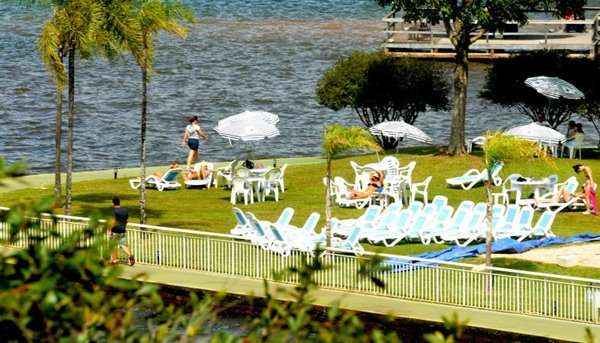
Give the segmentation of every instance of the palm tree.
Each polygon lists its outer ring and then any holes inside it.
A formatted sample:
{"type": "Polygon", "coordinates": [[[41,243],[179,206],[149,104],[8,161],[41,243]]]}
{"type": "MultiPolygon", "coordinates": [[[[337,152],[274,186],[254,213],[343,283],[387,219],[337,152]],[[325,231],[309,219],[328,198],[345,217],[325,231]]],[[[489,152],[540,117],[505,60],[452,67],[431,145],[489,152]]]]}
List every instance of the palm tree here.
{"type": "MultiPolygon", "coordinates": [[[[136,16],[141,34],[141,47],[132,47],[132,52],[141,70],[142,78],[142,91],[140,133],[140,179],[145,181],[146,175],[146,136],[148,112],[148,96],[147,92],[153,65],[154,49],[154,36],[161,31],[165,31],[178,37],[184,38],[187,34],[187,29],[181,24],[184,22],[194,22],[194,16],[191,10],[178,1],[150,0],[140,0],[135,1],[136,9],[136,16]]],[[[146,219],[145,208],[146,199],[145,190],[145,185],[142,181],[140,189],[140,223],[144,224],[146,219]]]]}
{"type": "Polygon", "coordinates": [[[62,161],[61,157],[62,149],[62,107],[64,86],[66,79],[64,63],[63,63],[65,55],[64,42],[62,41],[58,26],[54,17],[46,22],[42,30],[38,43],[41,59],[46,65],[52,77],[55,84],[56,97],[55,128],[55,160],[54,169],[55,177],[54,196],[56,205],[60,207],[62,190],[61,181],[61,169],[62,161]]]}
{"type": "Polygon", "coordinates": [[[331,227],[332,207],[330,190],[331,186],[332,170],[332,160],[338,158],[345,153],[354,150],[368,150],[377,152],[382,150],[380,146],[370,133],[359,127],[346,127],[336,124],[332,125],[326,126],[324,130],[323,149],[327,164],[326,211],[326,216],[327,246],[331,245],[332,232],[331,227]]]}
{"type": "MultiPolygon", "coordinates": [[[[64,84],[64,68],[63,59],[67,56],[68,64],[67,72],[68,92],[67,148],[67,165],[65,207],[66,214],[70,214],[72,197],[73,146],[75,115],[75,66],[77,53],[82,58],[90,57],[97,42],[99,29],[103,20],[101,3],[94,0],[53,0],[49,2],[53,10],[53,16],[45,25],[40,38],[40,48],[42,52],[42,58],[50,69],[56,81],[57,91],[56,101],[57,105],[56,113],[57,123],[55,142],[57,146],[55,170],[55,194],[59,194],[60,188],[60,145],[62,137],[62,123],[62,88],[64,84]]],[[[48,1],[38,1],[43,4],[48,1]]]]}

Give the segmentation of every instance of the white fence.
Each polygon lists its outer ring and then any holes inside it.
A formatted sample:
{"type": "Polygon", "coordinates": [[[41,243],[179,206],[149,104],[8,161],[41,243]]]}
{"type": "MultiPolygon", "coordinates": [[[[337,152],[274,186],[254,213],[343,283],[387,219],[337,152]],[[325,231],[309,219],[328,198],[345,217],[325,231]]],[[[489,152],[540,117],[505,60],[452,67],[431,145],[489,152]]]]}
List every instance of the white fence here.
{"type": "MultiPolygon", "coordinates": [[[[495,311],[590,323],[600,324],[600,280],[578,278],[497,268],[478,270],[472,265],[419,259],[405,256],[383,255],[387,268],[374,275],[385,282],[385,288],[378,288],[372,282],[358,276],[361,261],[374,255],[369,253],[357,256],[341,251],[327,250],[321,257],[328,267],[316,276],[319,287],[356,293],[495,311]]],[[[135,253],[138,263],[186,271],[194,271],[257,279],[275,280],[275,273],[299,264],[308,255],[297,251],[287,258],[262,249],[248,242],[229,235],[144,225],[129,224],[127,234],[128,243],[135,253]]],[[[40,227],[44,230],[54,228],[62,236],[89,227],[87,218],[58,216],[55,223],[50,217],[43,217],[40,227]]],[[[27,245],[30,236],[25,232],[20,232],[18,242],[8,243],[8,224],[0,222],[0,238],[2,244],[23,247],[27,245]]],[[[297,282],[294,275],[284,275],[278,282],[291,283],[297,282]]],[[[48,245],[55,246],[60,242],[59,236],[48,240],[48,245]]]]}

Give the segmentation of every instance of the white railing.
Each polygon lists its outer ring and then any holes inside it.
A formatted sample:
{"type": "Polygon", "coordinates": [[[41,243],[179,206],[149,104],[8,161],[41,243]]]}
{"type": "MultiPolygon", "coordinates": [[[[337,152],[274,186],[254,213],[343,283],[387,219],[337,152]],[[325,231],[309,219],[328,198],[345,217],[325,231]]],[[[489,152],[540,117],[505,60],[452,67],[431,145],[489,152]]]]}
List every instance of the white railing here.
{"type": "MultiPolygon", "coordinates": [[[[317,273],[317,283],[323,288],[402,299],[542,317],[572,321],[600,324],[600,280],[579,278],[497,268],[479,270],[472,265],[420,259],[412,257],[380,254],[389,268],[381,271],[374,275],[385,282],[385,288],[378,288],[371,282],[358,276],[361,260],[372,257],[372,253],[356,256],[345,251],[327,250],[320,256],[329,268],[317,273]]],[[[230,235],[145,225],[129,224],[127,234],[128,242],[135,254],[138,263],[180,270],[219,274],[244,278],[275,280],[275,273],[299,264],[308,254],[295,251],[288,258],[263,249],[230,235]]],[[[61,237],[88,227],[88,218],[57,216],[55,223],[51,217],[43,217],[40,226],[44,231],[54,227],[61,237]]],[[[0,222],[0,240],[6,244],[21,248],[27,246],[30,235],[26,232],[20,232],[18,241],[8,244],[8,224],[0,222]]],[[[276,281],[293,284],[298,281],[294,275],[284,275],[276,281]]],[[[48,240],[48,245],[55,246],[60,242],[59,236],[48,240]]]]}

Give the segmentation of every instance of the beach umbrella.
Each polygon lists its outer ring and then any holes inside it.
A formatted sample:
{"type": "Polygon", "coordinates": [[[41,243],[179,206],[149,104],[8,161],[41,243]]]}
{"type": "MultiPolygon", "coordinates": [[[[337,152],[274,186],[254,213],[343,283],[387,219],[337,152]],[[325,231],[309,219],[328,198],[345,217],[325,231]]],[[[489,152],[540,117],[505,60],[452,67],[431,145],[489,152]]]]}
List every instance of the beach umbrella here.
{"type": "Polygon", "coordinates": [[[428,135],[418,128],[403,121],[402,119],[398,121],[388,121],[380,123],[370,128],[369,131],[374,135],[383,137],[396,138],[396,139],[405,138],[425,143],[430,144],[432,143],[432,139],[428,135]]]}
{"type": "Polygon", "coordinates": [[[230,144],[233,141],[243,141],[245,142],[258,141],[263,139],[275,137],[279,135],[279,130],[274,124],[258,120],[243,120],[227,121],[225,120],[220,122],[214,129],[219,135],[229,140],[230,144]]]}
{"type": "Polygon", "coordinates": [[[526,85],[534,89],[539,93],[547,97],[554,99],[558,99],[560,98],[576,100],[584,98],[584,94],[572,84],[559,78],[555,77],[537,76],[539,77],[532,77],[525,80],[526,85]]]}
{"type": "Polygon", "coordinates": [[[269,112],[263,111],[244,111],[244,112],[234,115],[228,117],[219,121],[217,125],[218,127],[228,125],[231,123],[239,122],[246,123],[258,122],[258,121],[267,123],[275,125],[279,122],[279,117],[275,114],[269,112]]]}
{"type": "Polygon", "coordinates": [[[565,141],[566,137],[561,133],[549,127],[541,125],[535,122],[525,125],[515,127],[505,132],[504,134],[519,137],[528,140],[552,145],[556,145],[565,141]]]}

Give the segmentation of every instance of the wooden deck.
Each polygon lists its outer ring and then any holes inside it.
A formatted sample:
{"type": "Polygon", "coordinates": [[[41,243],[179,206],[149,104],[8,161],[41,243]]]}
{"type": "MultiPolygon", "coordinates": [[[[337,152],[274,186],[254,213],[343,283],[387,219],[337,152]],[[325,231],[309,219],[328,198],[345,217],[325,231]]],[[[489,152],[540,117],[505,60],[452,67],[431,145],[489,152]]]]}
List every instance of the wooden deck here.
{"type": "MultiPolygon", "coordinates": [[[[571,21],[559,20],[532,20],[526,25],[518,28],[517,32],[495,33],[489,33],[471,45],[469,57],[473,59],[490,59],[505,58],[517,53],[530,51],[549,50],[558,50],[566,52],[570,57],[585,57],[594,58],[598,47],[593,44],[593,32],[598,29],[594,24],[593,19],[571,21]],[[567,32],[566,25],[573,25],[581,28],[585,28],[584,32],[567,32]]],[[[435,58],[446,59],[454,57],[454,48],[449,40],[443,27],[439,25],[430,25],[423,23],[412,23],[406,22],[390,14],[383,19],[387,24],[383,46],[386,53],[397,56],[409,56],[423,58],[435,58]]]]}

